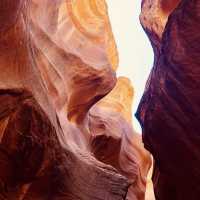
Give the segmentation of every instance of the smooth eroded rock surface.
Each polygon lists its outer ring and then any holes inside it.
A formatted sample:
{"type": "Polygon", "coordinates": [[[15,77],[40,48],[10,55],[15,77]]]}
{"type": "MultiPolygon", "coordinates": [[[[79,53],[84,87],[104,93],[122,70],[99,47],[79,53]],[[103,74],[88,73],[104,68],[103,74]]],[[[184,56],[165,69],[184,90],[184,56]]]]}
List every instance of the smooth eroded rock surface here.
{"type": "Polygon", "coordinates": [[[95,0],[91,6],[87,1],[89,11],[87,18],[90,24],[99,24],[99,30],[94,29],[78,18],[74,22],[72,18],[82,11],[82,1],[28,1],[23,0],[19,1],[1,1],[0,7],[4,12],[0,19],[1,32],[0,37],[0,136],[1,143],[0,148],[0,198],[8,200],[31,200],[60,199],[73,200],[116,199],[121,200],[125,198],[129,184],[127,179],[113,168],[96,160],[87,149],[89,131],[79,128],[91,106],[110,91],[114,87],[116,80],[114,70],[117,64],[117,55],[106,11],[102,3],[101,14],[96,8],[95,0]],[[95,37],[102,36],[100,41],[95,41],[93,37],[87,34],[91,30],[95,37]],[[79,27],[76,21],[87,28],[86,32],[79,27]],[[94,21],[94,14],[98,15],[94,21]]]}
{"type": "MultiPolygon", "coordinates": [[[[143,149],[140,136],[134,134],[131,124],[131,98],[121,95],[122,89],[117,90],[119,96],[113,97],[113,104],[109,101],[111,109],[104,113],[95,120],[92,115],[93,111],[100,109],[103,103],[95,104],[106,95],[114,88],[117,80],[115,73],[118,63],[118,56],[108,17],[105,1],[99,0],[90,1],[86,0],[42,0],[20,0],[16,1],[2,0],[0,4],[0,126],[0,199],[8,200],[125,200],[127,196],[140,200],[144,198],[147,172],[150,166],[149,154],[143,149]],[[101,118],[107,120],[110,132],[99,134],[98,122],[101,118]],[[105,153],[106,146],[101,142],[107,142],[109,137],[113,150],[109,146],[105,153]],[[104,153],[106,160],[101,158],[104,153]],[[117,131],[112,130],[113,126],[117,131]]],[[[122,79],[123,91],[131,97],[132,93],[127,79],[122,79]]]]}
{"type": "Polygon", "coordinates": [[[111,165],[120,171],[120,173],[127,177],[132,184],[129,188],[127,199],[133,199],[137,200],[144,199],[145,195],[146,187],[146,179],[149,169],[151,165],[151,159],[149,154],[144,149],[141,136],[135,132],[132,126],[132,120],[131,111],[133,95],[133,89],[131,85],[130,80],[124,77],[119,77],[116,85],[114,89],[105,97],[101,100],[90,110],[89,115],[89,128],[92,136],[91,141],[91,150],[94,154],[96,158],[102,162],[106,163],[111,165]]]}

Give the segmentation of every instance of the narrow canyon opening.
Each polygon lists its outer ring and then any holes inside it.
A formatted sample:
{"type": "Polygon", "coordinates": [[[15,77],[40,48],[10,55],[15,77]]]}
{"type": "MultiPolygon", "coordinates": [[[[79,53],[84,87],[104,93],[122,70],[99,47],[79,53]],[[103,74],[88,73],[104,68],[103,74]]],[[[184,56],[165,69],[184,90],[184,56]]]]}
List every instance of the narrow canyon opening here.
{"type": "Polygon", "coordinates": [[[0,69],[0,199],[9,200],[55,200],[59,199],[68,200],[156,200],[197,200],[200,193],[199,152],[200,140],[199,118],[200,106],[200,56],[200,17],[199,13],[200,1],[180,0],[126,0],[122,1],[106,0],[29,0],[21,0],[15,1],[3,0],[0,6],[0,69]],[[136,120],[135,114],[143,129],[136,120]]]}
{"type": "Polygon", "coordinates": [[[107,0],[110,21],[117,46],[118,51],[119,55],[119,67],[117,71],[117,76],[124,76],[128,77],[131,81],[134,88],[134,95],[132,111],[133,123],[133,127],[137,132],[141,133],[141,128],[137,120],[134,115],[139,103],[142,96],[147,79],[153,64],[153,51],[150,43],[140,23],[139,19],[139,15],[141,11],[141,0],[127,0],[119,1],[107,0]]]}

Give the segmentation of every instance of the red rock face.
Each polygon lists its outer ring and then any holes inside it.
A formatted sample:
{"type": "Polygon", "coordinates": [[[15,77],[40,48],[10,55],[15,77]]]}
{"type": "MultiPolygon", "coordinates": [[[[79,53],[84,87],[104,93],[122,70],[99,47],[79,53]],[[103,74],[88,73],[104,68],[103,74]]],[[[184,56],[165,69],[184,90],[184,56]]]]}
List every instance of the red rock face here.
{"type": "MultiPolygon", "coordinates": [[[[101,0],[91,1],[87,0],[65,1],[56,0],[8,1],[3,0],[0,4],[0,10],[3,11],[0,18],[0,27],[2,31],[0,35],[0,163],[0,199],[10,200],[124,200],[127,196],[134,199],[143,200],[146,184],[145,178],[151,163],[149,155],[143,148],[140,136],[134,133],[131,125],[130,112],[131,101],[122,94],[119,99],[115,97],[109,105],[112,109],[105,113],[101,113],[95,120],[92,113],[101,108],[101,103],[94,105],[112,90],[116,83],[115,70],[118,64],[118,56],[109,21],[105,2],[101,0]],[[99,123],[102,119],[107,120],[108,128],[103,128],[104,132],[99,133],[104,124],[99,123]],[[127,102],[128,107],[124,109],[123,102],[127,102]],[[112,126],[116,131],[112,130],[112,126]]],[[[126,85],[122,84],[125,91],[130,92],[129,86],[126,90],[126,85]]]]}
{"type": "Polygon", "coordinates": [[[141,21],[153,45],[155,52],[155,60],[151,75],[148,81],[145,92],[137,112],[137,115],[143,127],[143,138],[146,148],[153,154],[155,161],[155,165],[153,177],[156,198],[163,200],[185,200],[189,199],[194,200],[199,198],[200,190],[198,186],[200,181],[199,171],[198,167],[200,163],[199,156],[200,151],[199,128],[199,112],[200,108],[199,103],[200,102],[199,87],[200,82],[199,75],[200,33],[200,17],[199,13],[200,1],[192,1],[182,0],[178,5],[178,1],[166,1],[165,9],[173,11],[168,15],[161,15],[163,11],[159,9],[159,1],[151,1],[150,12],[148,12],[149,1],[144,1],[141,16],[141,21]],[[155,23],[158,25],[156,29],[155,23]]]}
{"type": "Polygon", "coordinates": [[[162,0],[161,3],[161,8],[163,11],[164,12],[169,15],[177,6],[179,2],[180,4],[180,0],[162,0]]]}
{"type": "Polygon", "coordinates": [[[22,9],[23,4],[23,0],[11,1],[13,0],[2,0],[0,3],[1,12],[0,19],[0,28],[1,34],[5,31],[7,31],[16,21],[21,9],[22,9]]]}

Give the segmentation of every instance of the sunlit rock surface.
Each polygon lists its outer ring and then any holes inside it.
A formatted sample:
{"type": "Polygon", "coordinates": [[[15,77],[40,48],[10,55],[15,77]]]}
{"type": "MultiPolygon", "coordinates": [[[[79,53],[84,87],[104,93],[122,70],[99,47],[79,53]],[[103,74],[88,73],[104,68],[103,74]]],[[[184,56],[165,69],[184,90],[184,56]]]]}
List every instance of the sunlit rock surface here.
{"type": "Polygon", "coordinates": [[[137,112],[137,116],[140,120],[143,130],[143,139],[145,146],[153,155],[155,162],[153,177],[156,198],[160,200],[167,200],[171,199],[176,200],[199,200],[200,190],[199,186],[200,182],[200,173],[199,169],[200,163],[200,133],[199,129],[200,95],[200,69],[199,71],[200,57],[200,1],[195,0],[169,1],[160,1],[156,0],[152,1],[144,0],[142,5],[141,22],[151,41],[155,52],[155,59],[154,66],[146,86],[146,89],[137,112]]]}
{"type": "Polygon", "coordinates": [[[90,1],[86,0],[42,0],[20,0],[16,1],[10,0],[1,0],[0,7],[0,107],[0,199],[7,200],[88,200],[124,200],[127,196],[133,199],[143,200],[145,191],[146,177],[151,162],[149,155],[142,147],[141,137],[134,133],[131,123],[131,100],[133,92],[127,79],[120,77],[121,88],[116,86],[117,95],[112,91],[117,81],[115,71],[118,65],[118,57],[109,21],[105,2],[101,0],[90,1]],[[100,134],[98,124],[101,119],[107,120],[109,128],[100,134]],[[106,97],[96,105],[95,104],[111,91],[113,105],[106,97]],[[113,149],[108,148],[105,153],[106,146],[102,145],[102,139],[112,145],[113,149]],[[104,154],[106,161],[100,156],[104,154]],[[99,116],[94,121],[94,115],[99,116]],[[105,113],[100,110],[105,108],[105,113]]]}
{"type": "Polygon", "coordinates": [[[129,189],[127,196],[127,199],[133,199],[137,200],[144,199],[146,188],[146,180],[147,174],[151,165],[151,160],[150,156],[144,149],[141,136],[136,133],[133,129],[131,121],[131,108],[133,96],[133,89],[129,80],[124,77],[119,77],[115,88],[105,97],[101,100],[90,110],[89,115],[89,126],[91,134],[92,134],[91,149],[97,159],[107,164],[111,165],[120,171],[123,175],[127,177],[132,184],[129,189]]]}
{"type": "Polygon", "coordinates": [[[118,57],[115,44],[108,19],[106,5],[104,1],[90,1],[86,0],[66,1],[62,1],[58,0],[53,3],[49,0],[43,1],[34,1],[31,7],[31,21],[33,25],[31,28],[31,34],[38,51],[43,53],[38,54],[40,55],[39,61],[42,60],[45,66],[41,66],[40,69],[44,77],[48,79],[47,87],[55,98],[55,103],[59,110],[63,107],[65,103],[67,114],[69,119],[75,121],[82,121],[86,113],[91,106],[93,104],[112,89],[115,83],[115,75],[113,71],[117,68],[118,62],[118,57]],[[82,93],[82,97],[80,102],[80,93],[82,93]],[[47,59],[48,64],[44,63],[47,59]],[[69,53],[66,55],[63,53],[65,52],[69,53]]]}
{"type": "MultiPolygon", "coordinates": [[[[89,21],[94,24],[100,21],[99,30],[92,30],[99,38],[102,33],[102,41],[94,41],[77,26],[68,15],[76,11],[70,10],[70,1],[22,1],[12,1],[2,0],[0,5],[3,12],[0,23],[1,34],[0,39],[0,117],[1,123],[0,181],[0,199],[26,199],[30,200],[61,199],[77,200],[98,199],[125,199],[129,183],[126,178],[119,174],[115,169],[96,160],[87,149],[87,132],[83,133],[75,123],[81,123],[90,107],[99,99],[110,91],[115,85],[114,61],[107,55],[111,52],[117,57],[110,49],[112,44],[115,50],[114,42],[107,44],[113,40],[105,10],[102,14],[93,9],[94,13],[89,21]],[[84,61],[85,57],[84,53],[88,54],[88,62],[84,61]],[[99,17],[93,22],[95,12],[99,17]],[[72,26],[63,25],[64,21],[72,26]],[[89,59],[93,57],[93,65],[89,59]],[[70,47],[68,41],[73,41],[70,47]],[[97,55],[98,61],[94,56],[97,55]]],[[[77,7],[83,1],[73,1],[77,7]]]]}
{"type": "Polygon", "coordinates": [[[41,27],[45,32],[53,38],[54,42],[58,43],[60,47],[71,52],[76,55],[86,63],[97,68],[98,67],[109,65],[114,69],[116,69],[118,65],[118,57],[115,43],[111,29],[107,11],[107,7],[105,1],[99,0],[93,0],[95,1],[87,0],[67,0],[69,1],[61,0],[55,0],[53,4],[50,0],[39,1],[41,0],[33,0],[34,4],[34,17],[37,22],[37,25],[41,27]]]}

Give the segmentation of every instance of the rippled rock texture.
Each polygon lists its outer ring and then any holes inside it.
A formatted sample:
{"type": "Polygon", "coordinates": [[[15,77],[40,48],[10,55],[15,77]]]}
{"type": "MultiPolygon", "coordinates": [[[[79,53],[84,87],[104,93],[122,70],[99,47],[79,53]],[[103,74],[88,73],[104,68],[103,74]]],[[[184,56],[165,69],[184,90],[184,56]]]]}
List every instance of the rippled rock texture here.
{"type": "Polygon", "coordinates": [[[155,59],[154,66],[146,86],[146,89],[137,112],[137,115],[143,127],[143,139],[146,147],[153,155],[155,162],[153,177],[156,199],[165,200],[173,199],[174,200],[199,200],[200,190],[199,186],[200,182],[200,173],[199,169],[200,163],[200,138],[199,120],[200,104],[200,86],[200,72],[199,68],[200,60],[200,1],[196,0],[179,0],[169,1],[153,0],[155,1],[144,0],[142,4],[141,22],[151,41],[155,52],[155,59]]]}
{"type": "Polygon", "coordinates": [[[140,136],[134,133],[131,123],[131,113],[132,90],[128,79],[120,78],[114,89],[117,79],[115,74],[118,64],[118,56],[107,13],[106,3],[101,0],[54,0],[29,0],[0,0],[0,7],[0,135],[0,199],[5,200],[101,200],[122,200],[127,198],[140,200],[144,198],[146,183],[146,176],[151,163],[149,155],[143,148],[140,136]],[[110,91],[111,93],[103,99],[110,91]]]}
{"type": "Polygon", "coordinates": [[[133,95],[133,89],[129,80],[124,77],[119,77],[115,88],[105,97],[101,100],[90,110],[89,115],[89,126],[92,137],[91,145],[92,149],[91,149],[97,159],[118,169],[120,173],[127,177],[132,184],[129,188],[127,199],[133,200],[136,199],[144,199],[145,195],[146,187],[146,180],[147,174],[151,165],[151,160],[150,156],[144,149],[141,136],[136,133],[133,129],[131,121],[132,116],[131,115],[131,107],[133,95]]]}

